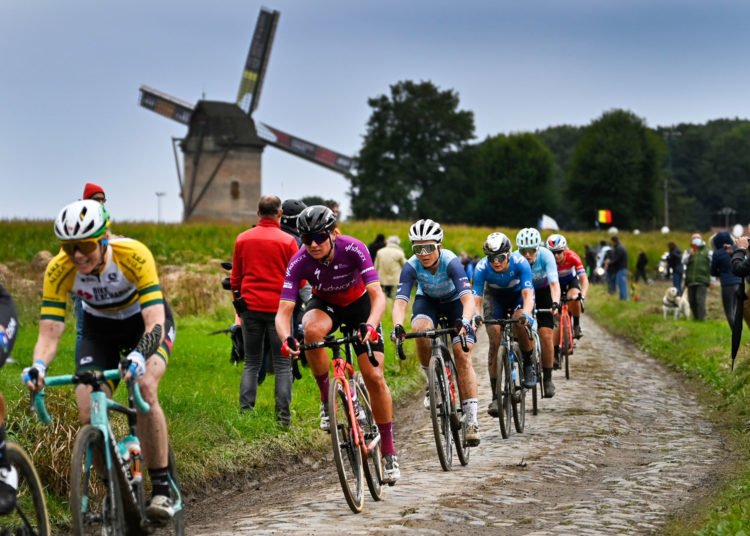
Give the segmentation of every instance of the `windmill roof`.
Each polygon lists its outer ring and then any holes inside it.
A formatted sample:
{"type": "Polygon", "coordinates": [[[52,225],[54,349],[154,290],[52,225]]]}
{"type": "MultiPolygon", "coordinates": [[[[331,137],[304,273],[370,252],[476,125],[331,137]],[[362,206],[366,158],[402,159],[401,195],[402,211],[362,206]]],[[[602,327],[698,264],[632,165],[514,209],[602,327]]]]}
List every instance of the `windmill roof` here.
{"type": "Polygon", "coordinates": [[[187,138],[196,137],[200,135],[212,137],[217,145],[245,145],[262,147],[266,145],[258,136],[253,119],[234,103],[202,100],[198,102],[191,116],[187,138]]]}

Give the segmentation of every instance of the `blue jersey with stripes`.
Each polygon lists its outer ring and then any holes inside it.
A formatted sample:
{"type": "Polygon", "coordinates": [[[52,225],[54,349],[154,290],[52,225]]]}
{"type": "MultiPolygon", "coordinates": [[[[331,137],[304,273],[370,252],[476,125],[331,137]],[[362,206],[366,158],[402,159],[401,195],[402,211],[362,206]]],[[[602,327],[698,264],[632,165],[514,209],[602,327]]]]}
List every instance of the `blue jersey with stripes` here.
{"type": "Polygon", "coordinates": [[[401,272],[396,298],[409,301],[412,287],[416,281],[417,287],[417,294],[440,300],[440,302],[448,302],[459,299],[463,295],[471,292],[471,285],[459,258],[451,250],[441,249],[437,268],[434,274],[424,267],[414,254],[404,266],[401,272]]]}
{"type": "Polygon", "coordinates": [[[535,262],[531,267],[533,284],[535,289],[544,288],[548,287],[551,283],[559,281],[556,261],[553,253],[548,249],[544,247],[540,247],[537,252],[537,256],[535,262]]]}
{"type": "Polygon", "coordinates": [[[515,293],[519,293],[524,289],[529,289],[533,290],[533,286],[531,269],[526,259],[517,252],[513,252],[510,257],[507,270],[503,272],[496,272],[488,262],[487,257],[482,258],[477,264],[474,275],[473,284],[474,293],[478,296],[483,296],[486,282],[489,292],[509,295],[515,293]]]}

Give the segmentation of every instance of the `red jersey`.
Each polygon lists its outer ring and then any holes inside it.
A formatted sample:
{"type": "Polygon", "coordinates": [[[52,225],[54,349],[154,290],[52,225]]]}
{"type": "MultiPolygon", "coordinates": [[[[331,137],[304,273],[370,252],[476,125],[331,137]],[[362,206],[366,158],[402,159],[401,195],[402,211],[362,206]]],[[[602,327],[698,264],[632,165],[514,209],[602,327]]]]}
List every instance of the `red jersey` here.
{"type": "Polygon", "coordinates": [[[573,251],[567,248],[562,262],[557,262],[558,274],[560,285],[566,285],[572,281],[581,274],[586,274],[585,269],[579,256],[573,251]]]}
{"type": "Polygon", "coordinates": [[[264,312],[277,312],[287,264],[299,248],[294,237],[280,229],[280,223],[274,218],[265,217],[254,227],[238,235],[235,244],[233,256],[233,264],[230,282],[233,291],[239,290],[246,303],[249,310],[264,312]]]}

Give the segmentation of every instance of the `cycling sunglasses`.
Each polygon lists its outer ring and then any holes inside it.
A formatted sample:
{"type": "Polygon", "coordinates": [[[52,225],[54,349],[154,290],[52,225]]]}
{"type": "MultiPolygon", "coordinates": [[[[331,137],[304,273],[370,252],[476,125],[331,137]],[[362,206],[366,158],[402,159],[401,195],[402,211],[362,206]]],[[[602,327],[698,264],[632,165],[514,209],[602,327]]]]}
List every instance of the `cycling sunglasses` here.
{"type": "Polygon", "coordinates": [[[88,255],[94,252],[99,247],[99,239],[90,239],[86,240],[70,241],[62,242],[61,245],[62,249],[68,256],[73,257],[76,251],[80,251],[83,255],[88,255]]]}
{"type": "Polygon", "coordinates": [[[301,235],[301,239],[304,244],[309,246],[314,242],[317,244],[321,244],[325,242],[329,237],[329,233],[325,232],[318,233],[313,233],[305,234],[301,235]]]}
{"type": "Polygon", "coordinates": [[[530,256],[536,254],[537,250],[537,248],[522,248],[519,250],[522,255],[526,255],[530,256]]]}
{"type": "Polygon", "coordinates": [[[493,262],[505,262],[509,257],[509,253],[499,253],[497,254],[489,255],[487,256],[488,262],[492,263],[493,262]]]}
{"type": "Polygon", "coordinates": [[[421,256],[428,255],[436,251],[439,245],[435,244],[418,244],[416,245],[412,245],[412,250],[415,255],[421,256]]]}

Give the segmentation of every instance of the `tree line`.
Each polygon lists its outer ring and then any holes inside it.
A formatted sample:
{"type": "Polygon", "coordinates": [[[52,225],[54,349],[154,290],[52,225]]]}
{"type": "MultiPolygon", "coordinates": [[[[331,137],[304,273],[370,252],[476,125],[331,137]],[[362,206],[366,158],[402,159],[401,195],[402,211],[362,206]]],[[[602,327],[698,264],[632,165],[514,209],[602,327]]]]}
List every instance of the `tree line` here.
{"type": "Polygon", "coordinates": [[[474,112],[459,109],[459,95],[453,90],[442,90],[430,82],[402,81],[390,86],[390,93],[367,100],[372,109],[354,172],[349,178],[352,216],[357,219],[377,218],[411,220],[426,216],[442,222],[515,227],[534,226],[542,214],[552,215],[565,229],[585,229],[594,227],[598,209],[611,209],[614,224],[624,229],[658,229],[665,221],[664,189],[668,192],[668,222],[672,229],[696,230],[726,223],[750,222],[749,203],[750,183],[750,120],[720,119],[700,125],[685,123],[670,127],[649,128],[644,119],[625,109],[609,110],[586,126],[556,126],[528,133],[500,134],[475,142],[474,112]]]}

